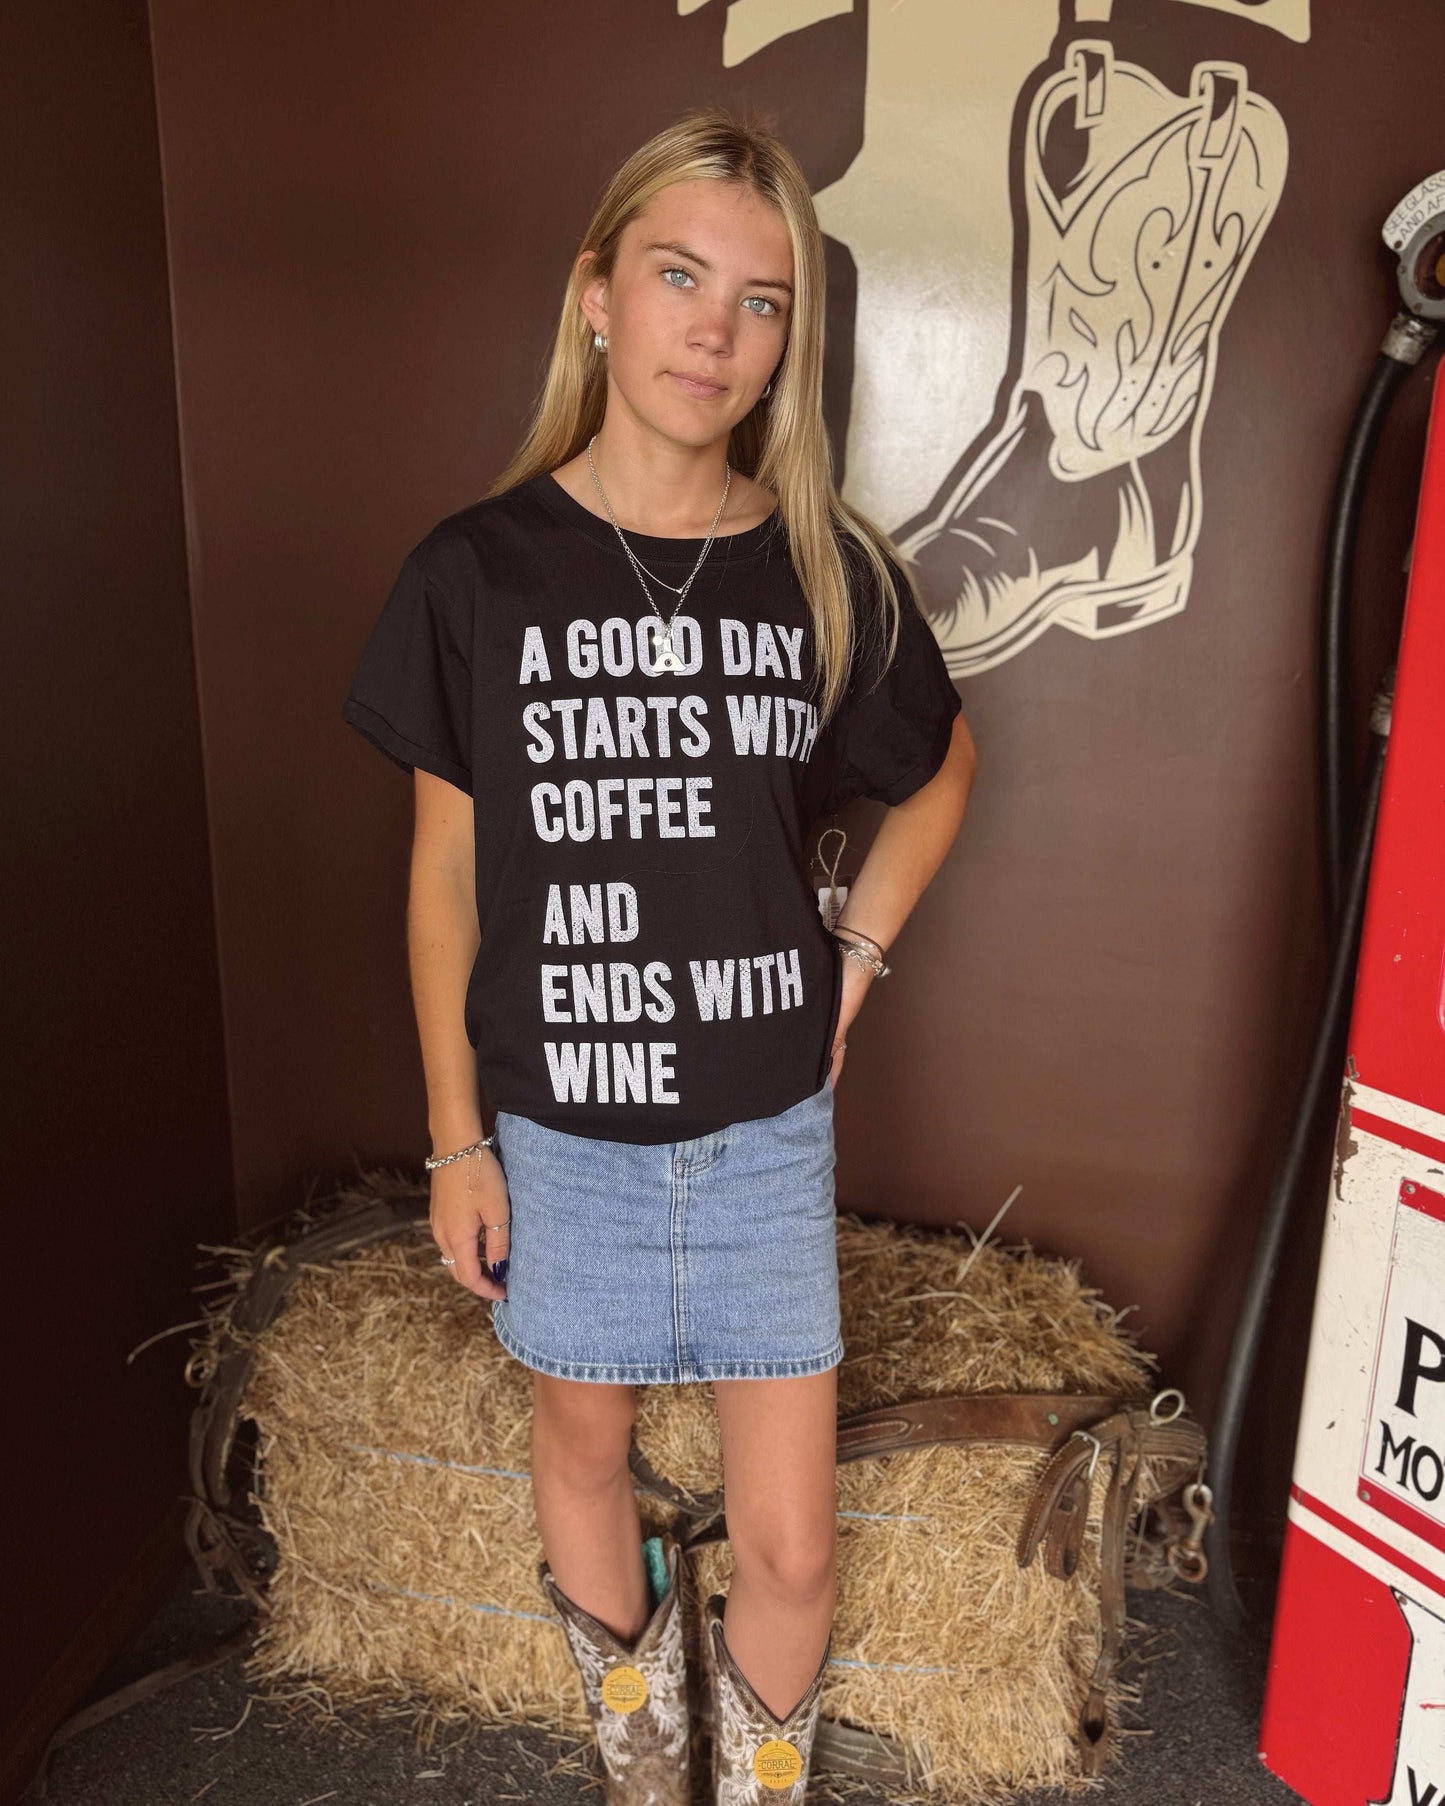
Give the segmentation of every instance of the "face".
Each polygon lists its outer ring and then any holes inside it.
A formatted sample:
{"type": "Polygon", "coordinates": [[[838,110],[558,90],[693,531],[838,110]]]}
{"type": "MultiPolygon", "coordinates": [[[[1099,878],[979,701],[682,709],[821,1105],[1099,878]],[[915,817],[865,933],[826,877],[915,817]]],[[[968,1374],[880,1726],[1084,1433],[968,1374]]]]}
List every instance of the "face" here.
{"type": "Polygon", "coordinates": [[[697,446],[726,435],[751,409],[781,360],[789,329],[793,265],[790,242],[781,213],[746,187],[709,178],[675,183],[658,194],[623,231],[613,278],[586,285],[581,298],[590,323],[609,337],[606,358],[610,379],[634,412],[671,438],[697,446]]]}

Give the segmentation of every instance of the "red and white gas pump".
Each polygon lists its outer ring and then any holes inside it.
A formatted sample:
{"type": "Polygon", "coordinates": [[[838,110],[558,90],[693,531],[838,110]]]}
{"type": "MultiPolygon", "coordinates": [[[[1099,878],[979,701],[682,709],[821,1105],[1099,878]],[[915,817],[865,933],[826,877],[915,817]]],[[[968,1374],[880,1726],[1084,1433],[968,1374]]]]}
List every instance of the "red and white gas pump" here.
{"type": "Polygon", "coordinates": [[[1445,388],[1437,372],[1350,1026],[1338,1136],[1312,1323],[1258,1751],[1263,1763],[1313,1806],[1445,1806],[1445,388]]]}

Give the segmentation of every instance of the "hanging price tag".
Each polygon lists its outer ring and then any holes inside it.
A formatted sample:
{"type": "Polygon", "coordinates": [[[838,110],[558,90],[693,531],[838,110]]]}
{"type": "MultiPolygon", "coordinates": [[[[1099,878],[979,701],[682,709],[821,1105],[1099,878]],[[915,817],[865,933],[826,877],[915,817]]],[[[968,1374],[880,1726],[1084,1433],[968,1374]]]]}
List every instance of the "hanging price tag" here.
{"type": "Polygon", "coordinates": [[[831,930],[835,927],[849,893],[849,886],[845,884],[834,886],[825,884],[817,888],[820,912],[826,926],[831,930]]]}
{"type": "Polygon", "coordinates": [[[841,828],[828,828],[820,837],[815,853],[815,867],[825,875],[827,881],[817,886],[819,908],[825,924],[830,931],[835,927],[848,896],[851,880],[838,874],[846,839],[846,833],[841,828]],[[838,836],[838,844],[830,862],[824,855],[823,844],[831,835],[838,836]]]}

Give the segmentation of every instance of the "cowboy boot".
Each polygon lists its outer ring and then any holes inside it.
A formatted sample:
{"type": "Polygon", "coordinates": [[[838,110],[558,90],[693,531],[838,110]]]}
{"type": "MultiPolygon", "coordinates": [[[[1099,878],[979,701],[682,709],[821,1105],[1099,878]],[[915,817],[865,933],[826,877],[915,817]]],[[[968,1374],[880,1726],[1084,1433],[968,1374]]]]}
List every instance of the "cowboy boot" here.
{"type": "Polygon", "coordinates": [[[679,1577],[680,1545],[665,1531],[660,1539],[647,1539],[661,1550],[666,1580],[650,1577],[649,1597],[656,1602],[646,1627],[629,1645],[560,1590],[545,1559],[538,1565],[541,1584],[557,1610],[581,1674],[588,1712],[593,1724],[606,1775],[605,1806],[688,1806],[690,1733],[679,1577]]]}
{"type": "Polygon", "coordinates": [[[970,675],[1014,656],[1053,624],[1101,640],[1180,611],[1187,600],[1201,518],[1199,440],[1214,378],[1220,329],[1282,191],[1288,151],[1284,126],[1272,103],[1251,91],[1244,66],[1220,61],[1195,65],[1188,95],[1177,95],[1146,69],[1115,57],[1108,41],[1080,39],[1069,45],[1064,67],[1037,89],[1023,143],[1028,236],[1021,367],[999,424],[960,479],[947,481],[917,526],[895,536],[930,599],[929,618],[953,676],[970,675]]]}
{"type": "Polygon", "coordinates": [[[803,1695],[783,1720],[777,1718],[756,1694],[725,1643],[723,1617],[724,1595],[714,1594],[706,1602],[703,1622],[707,1709],[712,1741],[712,1788],[708,1806],[803,1806],[821,1695],[832,1640],[831,1632],[818,1669],[803,1695]]]}

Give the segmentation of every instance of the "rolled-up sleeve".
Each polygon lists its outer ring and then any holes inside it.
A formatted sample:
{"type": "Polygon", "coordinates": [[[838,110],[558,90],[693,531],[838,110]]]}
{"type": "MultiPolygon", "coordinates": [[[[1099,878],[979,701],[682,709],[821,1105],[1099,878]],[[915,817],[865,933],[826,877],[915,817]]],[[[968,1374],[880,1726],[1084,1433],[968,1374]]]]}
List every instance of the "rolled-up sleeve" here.
{"type": "Polygon", "coordinates": [[[905,800],[934,776],[947,756],[954,718],[961,712],[961,698],[948,672],[937,638],[912,598],[901,573],[894,564],[900,611],[897,649],[887,670],[875,683],[877,655],[869,651],[845,699],[832,740],[836,762],[828,792],[819,812],[833,812],[860,795],[892,806],[905,800]]]}
{"type": "Polygon", "coordinates": [[[366,642],[341,710],[342,718],[408,773],[419,767],[472,794],[472,604],[456,592],[455,580],[441,581],[429,562],[426,540],[408,554],[366,642]]]}

